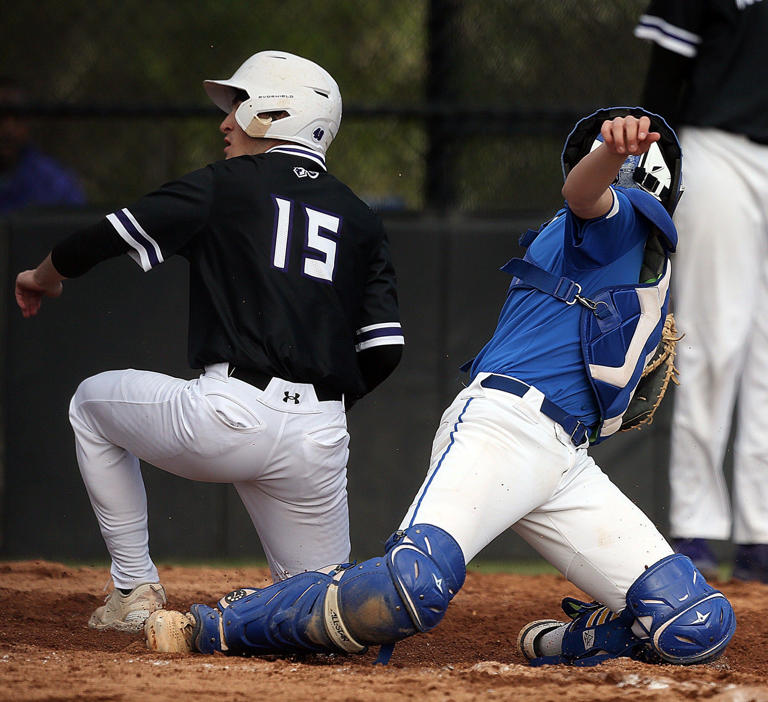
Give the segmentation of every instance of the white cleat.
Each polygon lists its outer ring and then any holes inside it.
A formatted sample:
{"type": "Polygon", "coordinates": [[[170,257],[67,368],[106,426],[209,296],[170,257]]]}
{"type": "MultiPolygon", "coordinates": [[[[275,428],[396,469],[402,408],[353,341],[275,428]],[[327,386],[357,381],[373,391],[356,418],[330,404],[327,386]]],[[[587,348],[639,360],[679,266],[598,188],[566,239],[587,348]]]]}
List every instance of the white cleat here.
{"type": "Polygon", "coordinates": [[[93,629],[101,630],[110,629],[127,632],[137,632],[141,630],[146,620],[151,613],[162,608],[166,602],[166,595],[163,586],[158,583],[145,583],[136,587],[127,595],[122,594],[118,589],[113,590],[105,599],[105,604],[95,609],[88,622],[88,626],[93,629]]]}

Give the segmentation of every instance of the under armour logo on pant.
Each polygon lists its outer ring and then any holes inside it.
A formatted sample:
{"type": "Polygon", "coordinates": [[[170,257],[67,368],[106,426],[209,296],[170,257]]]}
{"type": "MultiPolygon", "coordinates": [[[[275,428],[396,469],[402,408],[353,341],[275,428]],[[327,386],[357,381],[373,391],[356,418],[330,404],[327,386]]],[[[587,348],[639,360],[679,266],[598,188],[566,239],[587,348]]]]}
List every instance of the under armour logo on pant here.
{"type": "Polygon", "coordinates": [[[292,395],[287,391],[284,392],[283,402],[288,403],[290,399],[295,404],[299,404],[300,393],[296,393],[292,395]]]}

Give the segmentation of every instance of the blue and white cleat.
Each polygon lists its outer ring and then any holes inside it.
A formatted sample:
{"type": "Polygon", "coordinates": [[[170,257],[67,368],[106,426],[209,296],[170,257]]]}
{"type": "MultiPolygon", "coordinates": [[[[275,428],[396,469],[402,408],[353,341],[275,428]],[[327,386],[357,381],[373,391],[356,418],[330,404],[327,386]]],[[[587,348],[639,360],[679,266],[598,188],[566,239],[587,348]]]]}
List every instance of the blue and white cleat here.
{"type": "Polygon", "coordinates": [[[568,597],[563,600],[562,605],[564,611],[573,621],[541,620],[531,622],[522,629],[518,636],[518,648],[532,666],[559,664],[577,666],[594,666],[612,658],[625,657],[652,663],[658,660],[654,655],[648,637],[640,638],[632,630],[634,616],[627,610],[619,614],[596,602],[588,603],[568,597]]]}

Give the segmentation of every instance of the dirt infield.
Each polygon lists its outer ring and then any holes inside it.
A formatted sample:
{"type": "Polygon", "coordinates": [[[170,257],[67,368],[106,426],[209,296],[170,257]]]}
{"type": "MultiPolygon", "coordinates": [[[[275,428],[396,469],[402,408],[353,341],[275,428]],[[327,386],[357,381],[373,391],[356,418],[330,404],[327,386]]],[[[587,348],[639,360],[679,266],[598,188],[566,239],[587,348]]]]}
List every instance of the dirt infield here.
{"type": "MultiPolygon", "coordinates": [[[[154,700],[304,700],[331,699],[335,702],[358,700],[537,700],[650,700],[703,699],[714,701],[768,700],[768,632],[766,610],[768,585],[728,582],[716,583],[732,600],[738,617],[738,629],[726,655],[711,665],[686,667],[644,664],[626,660],[612,661],[593,668],[528,667],[514,647],[518,629],[533,618],[559,617],[558,605],[561,595],[583,595],[557,575],[468,574],[467,581],[440,626],[433,632],[398,643],[389,666],[372,666],[377,650],[358,656],[328,656],[240,658],[150,653],[139,635],[90,631],[85,624],[92,610],[101,603],[107,572],[99,569],[38,561],[0,563],[0,599],[3,617],[0,629],[0,700],[154,700]]],[[[169,607],[182,609],[192,602],[212,602],[227,591],[243,585],[268,585],[267,571],[256,568],[197,568],[170,566],[159,569],[169,595],[169,607]]]]}

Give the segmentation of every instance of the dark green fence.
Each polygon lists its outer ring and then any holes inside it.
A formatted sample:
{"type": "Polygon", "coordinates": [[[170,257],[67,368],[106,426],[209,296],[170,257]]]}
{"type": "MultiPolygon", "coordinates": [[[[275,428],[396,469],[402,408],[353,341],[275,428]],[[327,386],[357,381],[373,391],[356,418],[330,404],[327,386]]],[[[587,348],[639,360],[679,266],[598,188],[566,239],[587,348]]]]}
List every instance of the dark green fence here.
{"type": "Polygon", "coordinates": [[[222,117],[202,90],[202,79],[228,77],[248,55],[264,49],[280,49],[304,55],[325,66],[339,81],[346,109],[341,131],[329,154],[331,169],[377,207],[388,210],[491,213],[549,210],[559,198],[559,154],[565,136],[576,117],[607,105],[637,103],[648,56],[648,44],[632,37],[632,29],[646,4],[645,0],[289,0],[276,3],[257,0],[123,0],[116,2],[42,0],[17,4],[3,12],[0,24],[0,71],[27,86],[37,141],[80,173],[92,203],[127,202],[169,179],[221,157],[222,140],[216,129],[222,117]]]}

